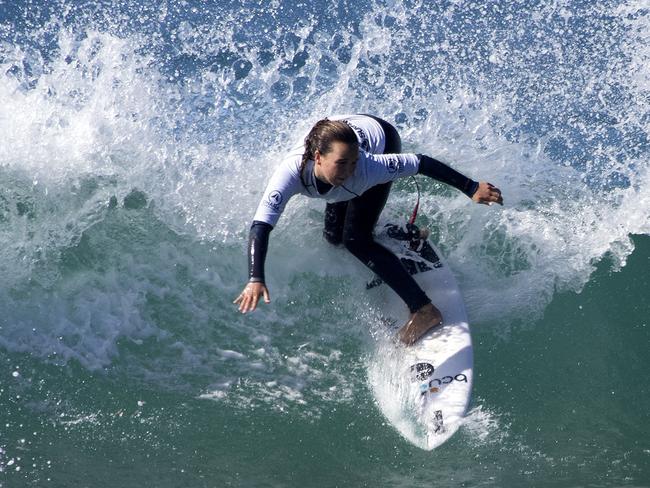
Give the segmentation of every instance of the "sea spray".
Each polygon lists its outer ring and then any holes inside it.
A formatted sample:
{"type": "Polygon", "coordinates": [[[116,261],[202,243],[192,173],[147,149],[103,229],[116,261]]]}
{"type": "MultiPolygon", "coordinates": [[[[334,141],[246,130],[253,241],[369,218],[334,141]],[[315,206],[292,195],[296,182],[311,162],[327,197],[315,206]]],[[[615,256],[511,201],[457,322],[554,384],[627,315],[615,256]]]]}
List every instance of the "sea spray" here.
{"type": "MultiPolygon", "coordinates": [[[[647,343],[640,318],[646,296],[628,288],[626,307],[614,318],[615,302],[585,318],[572,311],[596,307],[587,300],[612,301],[609,291],[594,292],[594,278],[621,293],[612,269],[647,288],[628,266],[646,242],[629,234],[648,234],[648,17],[643,2],[316,2],[299,6],[288,2],[60,2],[7,2],[0,7],[0,307],[0,341],[5,372],[0,397],[3,412],[0,468],[18,484],[46,482],[92,484],[157,482],[200,486],[206,483],[346,484],[425,483],[509,485],[544,484],[560,476],[568,486],[602,483],[644,485],[648,477],[641,405],[647,403],[633,383],[644,359],[634,346],[647,343]],[[321,239],[323,203],[295,198],[272,233],[267,267],[272,303],[249,316],[238,316],[231,303],[246,281],[246,234],[266,181],[285,151],[323,115],[347,112],[373,113],[397,124],[407,151],[429,153],[474,178],[488,180],[503,189],[505,207],[479,207],[444,185],[422,179],[421,225],[428,227],[459,280],[475,335],[478,367],[474,412],[489,412],[485,429],[480,417],[432,459],[407,448],[382,421],[367,387],[366,368],[375,344],[375,316],[363,287],[370,274],[343,250],[330,248],[321,239]],[[569,349],[586,335],[605,338],[590,348],[569,349]],[[603,370],[600,363],[611,356],[636,359],[603,370]],[[582,398],[563,414],[579,377],[582,398]],[[563,309],[545,321],[549,306],[568,296],[563,309]],[[628,371],[615,381],[588,371],[628,371]],[[520,385],[535,371],[541,379],[528,390],[520,385]],[[524,420],[536,412],[534,425],[524,420]]],[[[402,180],[394,185],[383,220],[404,219],[414,207],[414,183],[402,180]]]]}

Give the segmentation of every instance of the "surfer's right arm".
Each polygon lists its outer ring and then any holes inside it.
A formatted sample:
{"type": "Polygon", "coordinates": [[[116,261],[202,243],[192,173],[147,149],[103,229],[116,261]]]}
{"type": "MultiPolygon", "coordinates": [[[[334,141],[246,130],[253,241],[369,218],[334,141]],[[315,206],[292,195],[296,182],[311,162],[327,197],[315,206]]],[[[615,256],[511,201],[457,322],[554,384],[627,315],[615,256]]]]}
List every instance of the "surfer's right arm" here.
{"type": "Polygon", "coordinates": [[[264,269],[264,263],[268,247],[269,234],[273,227],[268,223],[260,221],[253,221],[249,234],[248,255],[249,281],[242,292],[233,303],[238,304],[240,312],[244,313],[255,310],[260,298],[263,297],[265,303],[270,303],[270,296],[267,288],[265,284],[264,269]]]}
{"type": "Polygon", "coordinates": [[[248,282],[241,293],[233,302],[239,306],[239,311],[243,313],[255,310],[260,299],[263,298],[265,303],[270,303],[270,295],[265,283],[264,265],[267,253],[270,232],[277,223],[289,199],[300,190],[294,165],[286,161],[276,169],[269,182],[255,214],[249,234],[248,253],[248,282]]]}

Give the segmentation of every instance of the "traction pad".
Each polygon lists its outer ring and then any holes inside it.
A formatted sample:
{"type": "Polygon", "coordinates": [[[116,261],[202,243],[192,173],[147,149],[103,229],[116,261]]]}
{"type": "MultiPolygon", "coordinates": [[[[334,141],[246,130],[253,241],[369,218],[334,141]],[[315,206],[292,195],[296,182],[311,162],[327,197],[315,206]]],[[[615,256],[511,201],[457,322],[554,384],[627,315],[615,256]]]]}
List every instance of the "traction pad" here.
{"type": "MultiPolygon", "coordinates": [[[[442,267],[440,259],[427,240],[427,232],[423,232],[414,224],[407,223],[403,225],[390,224],[386,224],[385,229],[386,234],[391,238],[402,242],[404,249],[404,254],[415,254],[420,259],[404,256],[400,256],[400,260],[407,271],[412,275],[423,272],[442,267]]],[[[366,289],[372,289],[382,284],[383,280],[375,274],[375,278],[366,284],[366,289]]]]}

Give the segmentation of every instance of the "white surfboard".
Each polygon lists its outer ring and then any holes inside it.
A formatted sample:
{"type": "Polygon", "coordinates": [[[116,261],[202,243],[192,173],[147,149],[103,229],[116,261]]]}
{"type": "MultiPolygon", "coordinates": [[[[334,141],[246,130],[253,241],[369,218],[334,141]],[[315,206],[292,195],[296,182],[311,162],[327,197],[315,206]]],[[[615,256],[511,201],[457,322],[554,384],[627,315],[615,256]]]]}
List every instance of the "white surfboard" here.
{"type": "Polygon", "coordinates": [[[422,449],[431,450],[448,440],[461,426],[469,404],[473,380],[473,355],[471,335],[461,294],[451,270],[440,257],[438,250],[426,238],[422,238],[416,226],[400,226],[388,224],[376,237],[379,242],[394,251],[443,315],[443,324],[435,328],[412,346],[405,346],[397,342],[396,331],[407,321],[409,314],[407,307],[397,295],[377,278],[368,284],[379,304],[385,324],[391,327],[391,332],[378,342],[368,369],[368,379],[381,411],[402,436],[422,449]]]}

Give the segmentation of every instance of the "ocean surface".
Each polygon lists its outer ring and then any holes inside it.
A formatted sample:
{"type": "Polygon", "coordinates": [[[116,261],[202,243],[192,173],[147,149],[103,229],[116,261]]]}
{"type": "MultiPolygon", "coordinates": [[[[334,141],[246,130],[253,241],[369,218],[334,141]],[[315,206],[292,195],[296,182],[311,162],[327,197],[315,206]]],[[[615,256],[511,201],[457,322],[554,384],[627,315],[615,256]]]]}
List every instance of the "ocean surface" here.
{"type": "MultiPolygon", "coordinates": [[[[252,1],[0,0],[0,487],[650,487],[650,4],[645,0],[424,0],[252,1]],[[472,177],[494,183],[504,191],[504,207],[473,205],[463,194],[421,177],[422,200],[418,222],[429,229],[455,274],[465,298],[475,345],[475,386],[467,422],[448,443],[429,453],[407,443],[381,415],[368,382],[368,369],[383,329],[364,285],[371,275],[346,252],[328,247],[321,236],[324,203],[296,197],[273,232],[266,266],[272,302],[243,317],[231,303],[247,281],[246,249],[249,224],[267,180],[284,152],[317,120],[331,113],[373,113],[395,123],[402,135],[405,151],[430,154],[472,177]]],[[[382,219],[406,220],[416,201],[415,183],[405,179],[395,184],[382,219]]]]}

